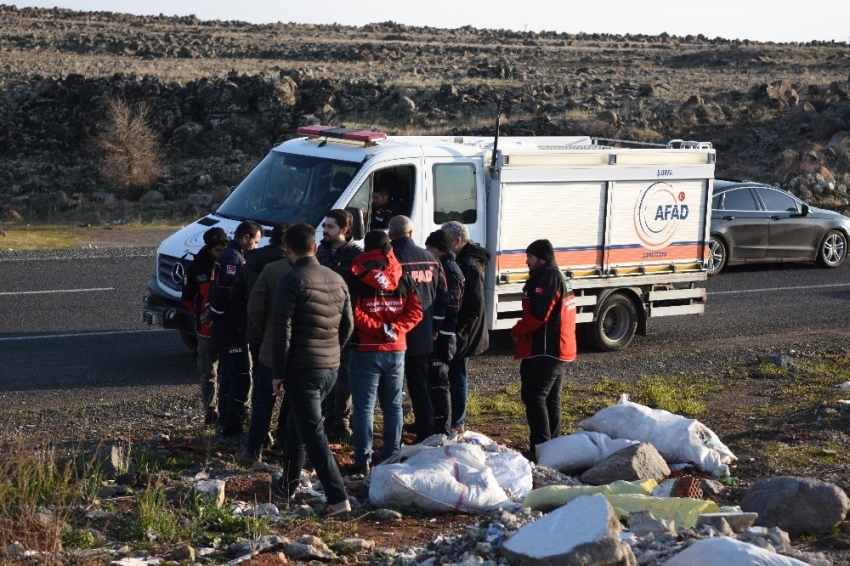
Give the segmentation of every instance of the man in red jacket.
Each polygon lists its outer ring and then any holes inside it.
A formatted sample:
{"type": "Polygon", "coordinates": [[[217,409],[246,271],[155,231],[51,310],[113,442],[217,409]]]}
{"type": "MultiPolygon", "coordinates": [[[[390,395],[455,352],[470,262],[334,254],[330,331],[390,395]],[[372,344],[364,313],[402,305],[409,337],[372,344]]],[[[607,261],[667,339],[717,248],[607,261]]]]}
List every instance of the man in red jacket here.
{"type": "Polygon", "coordinates": [[[559,435],[561,414],[561,387],[568,363],[575,360],[576,354],[575,321],[576,311],[576,301],[570,286],[556,264],[553,246],[549,240],[544,239],[531,242],[526,251],[526,264],[529,269],[529,277],[523,288],[522,316],[510,332],[515,344],[515,359],[520,359],[521,398],[526,407],[526,413],[530,431],[530,459],[536,460],[535,451],[536,446],[559,435]]]}
{"type": "Polygon", "coordinates": [[[366,234],[364,241],[364,252],[355,258],[351,269],[353,277],[351,298],[355,330],[349,364],[349,378],[353,404],[353,417],[352,422],[355,472],[368,474],[372,455],[375,398],[380,402],[384,420],[383,447],[379,457],[381,461],[394,457],[399,452],[402,435],[402,397],[406,335],[422,318],[423,314],[415,283],[409,274],[404,272],[394,253],[387,234],[381,230],[373,230],[366,234]]]}
{"type": "Polygon", "coordinates": [[[194,257],[189,265],[182,284],[182,300],[185,307],[194,315],[197,338],[197,367],[200,373],[202,402],[204,407],[205,425],[214,426],[218,424],[217,377],[218,351],[211,337],[211,328],[201,323],[200,317],[206,308],[210,293],[210,286],[214,262],[228,244],[227,233],[221,228],[211,228],[203,234],[204,245],[194,257]]]}

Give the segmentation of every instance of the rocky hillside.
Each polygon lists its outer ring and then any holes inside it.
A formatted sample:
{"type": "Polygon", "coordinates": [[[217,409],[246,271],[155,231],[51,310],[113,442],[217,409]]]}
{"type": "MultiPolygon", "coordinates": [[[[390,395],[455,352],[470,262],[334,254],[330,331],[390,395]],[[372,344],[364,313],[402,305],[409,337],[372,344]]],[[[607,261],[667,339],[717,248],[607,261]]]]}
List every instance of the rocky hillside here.
{"type": "Polygon", "coordinates": [[[766,181],[787,188],[812,202],[830,207],[846,206],[850,172],[850,49],[846,43],[775,44],[702,37],[545,33],[413,27],[387,22],[358,27],[202,21],[194,17],[141,17],[105,12],[29,9],[0,6],[0,219],[75,218],[94,203],[112,219],[147,213],[183,218],[204,213],[275,144],[293,135],[298,125],[317,123],[375,128],[394,134],[491,134],[500,103],[503,135],[546,135],[579,134],[653,142],[681,138],[712,142],[719,152],[717,175],[766,181]],[[145,147],[130,142],[147,139],[145,147]]]}

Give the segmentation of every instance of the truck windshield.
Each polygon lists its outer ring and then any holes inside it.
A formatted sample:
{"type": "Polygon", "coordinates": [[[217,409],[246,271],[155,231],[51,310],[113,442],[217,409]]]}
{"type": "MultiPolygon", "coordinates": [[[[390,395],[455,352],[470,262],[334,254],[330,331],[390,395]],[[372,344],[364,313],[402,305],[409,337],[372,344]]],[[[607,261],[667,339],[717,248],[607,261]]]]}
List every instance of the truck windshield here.
{"type": "Polygon", "coordinates": [[[360,168],[362,164],[273,151],[258,164],[216,211],[216,215],[237,220],[253,220],[265,225],[280,223],[292,224],[304,222],[317,227],[325,214],[335,203],[360,168]]]}

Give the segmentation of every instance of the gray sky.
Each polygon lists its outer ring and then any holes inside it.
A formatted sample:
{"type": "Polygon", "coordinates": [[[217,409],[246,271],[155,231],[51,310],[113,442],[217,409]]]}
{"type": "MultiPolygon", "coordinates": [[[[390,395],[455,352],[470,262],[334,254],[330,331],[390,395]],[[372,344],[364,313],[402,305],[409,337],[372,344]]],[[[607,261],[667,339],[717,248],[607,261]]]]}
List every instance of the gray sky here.
{"type": "Polygon", "coordinates": [[[453,28],[469,25],[477,28],[622,34],[637,33],[656,35],[664,32],[680,36],[702,34],[710,38],[744,39],[783,42],[816,40],[850,42],[850,0],[823,0],[805,3],[790,3],[773,0],[714,0],[707,2],[652,0],[635,1],[613,0],[489,0],[451,0],[219,0],[67,0],[4,0],[19,6],[60,7],[85,11],[107,11],[151,15],[195,15],[202,19],[239,20],[257,23],[277,22],[362,24],[390,21],[411,25],[453,28]]]}

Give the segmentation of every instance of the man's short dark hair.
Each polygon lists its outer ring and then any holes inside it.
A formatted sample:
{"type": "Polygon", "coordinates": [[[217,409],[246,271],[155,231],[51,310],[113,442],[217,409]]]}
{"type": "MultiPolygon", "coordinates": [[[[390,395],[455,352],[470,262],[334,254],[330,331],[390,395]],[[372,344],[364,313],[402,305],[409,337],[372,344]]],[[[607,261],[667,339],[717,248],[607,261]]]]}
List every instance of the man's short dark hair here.
{"type": "Polygon", "coordinates": [[[383,183],[374,187],[373,192],[381,194],[390,195],[390,187],[383,183]]]}
{"type": "Polygon", "coordinates": [[[283,241],[283,236],[285,232],[288,228],[290,224],[284,223],[277,223],[273,228],[271,232],[270,237],[269,244],[278,246],[282,245],[283,241]]]}
{"type": "Polygon", "coordinates": [[[365,235],[364,242],[364,251],[370,251],[376,249],[383,249],[388,252],[390,245],[390,240],[388,234],[382,230],[372,230],[365,235]]]}
{"type": "Polygon", "coordinates": [[[289,247],[290,251],[299,256],[303,256],[312,253],[315,247],[315,230],[311,225],[304,223],[300,223],[289,227],[285,232],[284,237],[285,244],[289,247]]]}
{"type": "Polygon", "coordinates": [[[262,235],[263,231],[260,225],[253,221],[244,221],[238,225],[234,234],[234,239],[238,240],[242,238],[243,236],[248,235],[254,236],[258,232],[262,235]]]}
{"type": "Polygon", "coordinates": [[[346,239],[350,241],[352,238],[351,230],[353,225],[353,218],[350,212],[343,209],[331,209],[326,213],[325,217],[334,219],[337,224],[342,228],[347,228],[346,239]]]}

